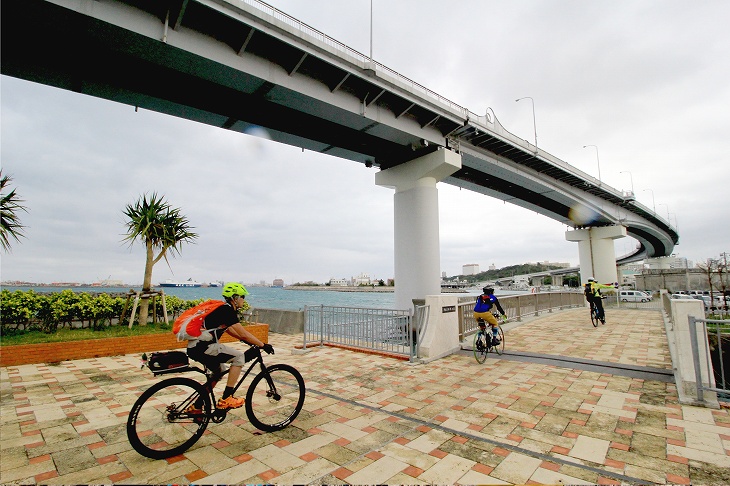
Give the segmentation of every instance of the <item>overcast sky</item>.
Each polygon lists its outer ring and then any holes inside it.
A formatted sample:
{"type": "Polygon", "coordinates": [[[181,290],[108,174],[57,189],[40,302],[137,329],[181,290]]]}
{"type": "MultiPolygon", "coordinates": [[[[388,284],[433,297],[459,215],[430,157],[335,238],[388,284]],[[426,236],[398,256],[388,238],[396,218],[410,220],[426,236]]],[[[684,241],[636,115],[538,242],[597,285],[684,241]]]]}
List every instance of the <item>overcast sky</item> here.
{"type": "MultiPolygon", "coordinates": [[[[1,80],[2,174],[11,176],[29,211],[21,214],[26,236],[2,257],[2,280],[91,282],[111,277],[132,284],[141,283],[144,264],[143,246],[124,244],[124,206],[155,190],[183,212],[200,235],[196,244],[184,246],[181,256],[156,265],[152,282],[174,279],[261,281],[283,278],[287,284],[309,280],[320,282],[364,274],[385,279],[393,276],[393,191],[373,184],[376,169],[257,138],[4,76],[1,80]]],[[[490,106],[505,129],[529,141],[534,141],[532,106],[525,96],[534,98],[538,146],[596,178],[616,189],[634,190],[638,200],[678,227],[681,240],[674,253],[697,262],[730,250],[730,29],[730,1],[597,1],[373,0],[373,57],[377,61],[480,115],[490,106]]],[[[537,261],[578,262],[578,245],[565,241],[566,226],[516,206],[440,183],[441,268],[448,276],[460,274],[464,264],[477,263],[483,269],[537,261]]],[[[370,1],[268,0],[271,5],[363,53],[370,53],[370,1]]],[[[625,238],[615,243],[618,255],[634,249],[636,240],[625,238]]]]}

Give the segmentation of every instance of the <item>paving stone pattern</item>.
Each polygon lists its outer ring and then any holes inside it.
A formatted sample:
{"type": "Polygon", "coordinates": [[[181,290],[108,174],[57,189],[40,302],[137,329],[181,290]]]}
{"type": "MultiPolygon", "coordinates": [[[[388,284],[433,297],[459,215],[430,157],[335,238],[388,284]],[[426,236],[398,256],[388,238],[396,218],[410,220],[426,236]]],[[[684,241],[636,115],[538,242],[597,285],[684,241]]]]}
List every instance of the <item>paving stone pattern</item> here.
{"type": "MultiPolygon", "coordinates": [[[[458,354],[416,366],[396,359],[329,347],[317,348],[305,354],[290,353],[303,337],[270,334],[276,352],[266,363],[287,362],[302,372],[308,389],[303,412],[287,430],[262,434],[249,424],[242,409],[231,412],[223,424],[211,424],[202,439],[185,454],[166,460],[151,460],[138,455],[127,442],[125,427],[128,411],[141,392],[159,379],[139,367],[139,356],[132,355],[0,368],[1,399],[0,406],[0,483],[45,484],[253,483],[288,484],[518,484],[528,483],[599,484],[650,482],[665,484],[730,484],[730,416],[727,409],[715,410],[679,405],[675,385],[548,365],[488,358],[482,366],[469,356],[458,354]]],[[[585,308],[548,314],[506,331],[507,349],[671,369],[661,313],[655,310],[608,310],[608,325],[592,328],[585,308]]]]}

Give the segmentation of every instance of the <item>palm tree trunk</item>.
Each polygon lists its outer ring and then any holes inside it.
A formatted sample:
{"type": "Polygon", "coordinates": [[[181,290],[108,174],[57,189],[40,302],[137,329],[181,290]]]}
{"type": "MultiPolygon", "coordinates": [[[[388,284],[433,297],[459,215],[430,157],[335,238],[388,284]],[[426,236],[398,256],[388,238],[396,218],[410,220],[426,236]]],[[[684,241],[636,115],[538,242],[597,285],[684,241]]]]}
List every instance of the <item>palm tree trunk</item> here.
{"type": "MultiPolygon", "coordinates": [[[[142,292],[147,294],[151,289],[151,283],[152,271],[154,263],[154,256],[152,244],[151,242],[147,242],[146,249],[146,260],[145,269],[142,292]]],[[[149,300],[146,298],[142,298],[140,303],[139,320],[139,326],[147,326],[149,310],[149,300]]]]}

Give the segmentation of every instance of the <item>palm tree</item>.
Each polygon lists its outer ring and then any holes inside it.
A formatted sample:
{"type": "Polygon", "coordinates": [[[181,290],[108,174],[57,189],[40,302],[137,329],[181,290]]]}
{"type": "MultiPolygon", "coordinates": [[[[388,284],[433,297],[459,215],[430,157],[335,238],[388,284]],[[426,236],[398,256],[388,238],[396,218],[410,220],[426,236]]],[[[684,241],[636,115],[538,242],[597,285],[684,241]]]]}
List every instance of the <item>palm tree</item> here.
{"type": "Polygon", "coordinates": [[[24,237],[22,231],[24,227],[20,222],[18,212],[23,211],[27,212],[27,208],[22,205],[23,200],[17,195],[15,189],[6,194],[5,192],[12,179],[10,176],[3,176],[0,168],[0,244],[5,252],[9,252],[11,248],[10,241],[11,237],[19,242],[21,237],[24,237]]]}
{"type": "MultiPolygon", "coordinates": [[[[124,213],[129,220],[126,224],[127,234],[123,241],[129,241],[130,245],[138,238],[146,247],[146,260],[142,293],[151,291],[152,270],[154,265],[163,258],[167,261],[168,253],[174,256],[181,253],[181,246],[183,242],[193,242],[198,236],[192,229],[187,218],[180,214],[180,208],[172,208],[169,203],[165,201],[164,196],[160,197],[154,192],[149,198],[144,194],[136,203],[125,208],[124,213]],[[159,249],[159,253],[155,256],[154,251],[159,249]]],[[[142,299],[140,306],[139,324],[144,326],[147,322],[149,300],[142,299]]]]}

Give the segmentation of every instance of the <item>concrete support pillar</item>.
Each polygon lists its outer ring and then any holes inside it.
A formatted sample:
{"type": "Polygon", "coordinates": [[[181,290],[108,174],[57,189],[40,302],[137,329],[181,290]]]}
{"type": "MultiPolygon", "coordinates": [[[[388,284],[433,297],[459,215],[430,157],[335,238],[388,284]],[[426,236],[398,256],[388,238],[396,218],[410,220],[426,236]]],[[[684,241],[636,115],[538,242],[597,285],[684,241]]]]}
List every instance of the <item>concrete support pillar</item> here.
{"type": "Polygon", "coordinates": [[[567,241],[579,242],[579,255],[581,283],[585,284],[588,278],[594,278],[601,283],[617,282],[618,278],[613,240],[627,235],[626,226],[605,226],[566,231],[566,237],[567,241]]]}
{"type": "Polygon", "coordinates": [[[430,309],[428,327],[424,330],[418,358],[422,362],[428,362],[457,352],[462,348],[459,339],[459,294],[443,294],[441,295],[427,295],[425,303],[430,309]]]}
{"type": "Polygon", "coordinates": [[[377,173],[374,179],[377,185],[394,188],[394,253],[395,303],[397,309],[412,309],[412,299],[423,299],[428,295],[440,295],[440,253],[438,199],[437,182],[452,174],[461,168],[461,155],[442,148],[425,156],[377,173]]]}
{"type": "Polygon", "coordinates": [[[561,275],[553,275],[552,278],[552,285],[555,286],[563,286],[563,276],[561,275]]]}

